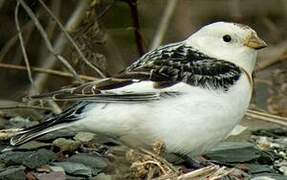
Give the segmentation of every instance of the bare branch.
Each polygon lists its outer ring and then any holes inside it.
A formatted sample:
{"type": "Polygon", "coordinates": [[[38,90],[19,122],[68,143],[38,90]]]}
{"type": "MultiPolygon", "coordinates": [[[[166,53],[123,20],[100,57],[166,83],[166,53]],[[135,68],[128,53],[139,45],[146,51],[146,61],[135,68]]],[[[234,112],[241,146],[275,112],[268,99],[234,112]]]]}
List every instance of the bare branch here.
{"type": "Polygon", "coordinates": [[[67,60],[56,52],[51,43],[44,29],[29,6],[22,0],[16,0],[20,3],[27,13],[31,18],[35,25],[39,31],[45,42],[49,51],[50,52],[64,65],[66,69],[70,71],[73,76],[76,80],[81,81],[78,75],[71,65],[69,64],[67,60]]]}
{"type": "Polygon", "coordinates": [[[19,2],[17,2],[15,10],[15,14],[14,15],[16,27],[20,43],[21,48],[23,55],[26,66],[27,71],[29,80],[31,84],[32,88],[34,92],[31,93],[33,94],[37,91],[34,83],[31,70],[29,61],[25,47],[23,38],[21,30],[19,23],[18,16],[19,8],[19,4],[20,6],[19,2]]]}
{"type": "Polygon", "coordinates": [[[257,119],[270,122],[285,126],[287,127],[287,119],[286,117],[282,117],[280,116],[274,115],[267,113],[254,110],[251,110],[249,108],[246,114],[247,116],[257,119]]]}
{"type": "Polygon", "coordinates": [[[150,47],[150,50],[152,50],[158,47],[162,42],[164,36],[166,32],[170,21],[172,17],[176,7],[178,0],[169,0],[166,6],[166,8],[163,15],[161,19],[156,33],[155,34],[154,39],[150,47]]]}
{"type": "Polygon", "coordinates": [[[50,108],[42,107],[38,106],[26,105],[12,105],[8,106],[0,106],[0,110],[4,110],[17,109],[32,109],[41,110],[48,111],[52,111],[52,109],[50,108]]]}
{"type": "MultiPolygon", "coordinates": [[[[70,16],[65,25],[65,29],[69,32],[74,30],[78,25],[84,16],[88,5],[88,1],[84,0],[85,1],[78,1],[78,5],[77,3],[76,8],[74,11],[70,16]]],[[[66,47],[67,41],[63,33],[59,33],[61,34],[59,35],[55,38],[56,40],[54,47],[55,51],[56,49],[58,53],[61,53],[64,49],[66,47]]],[[[54,57],[51,53],[46,59],[42,61],[42,63],[41,67],[45,69],[52,69],[56,62],[54,57]]],[[[35,77],[35,83],[39,90],[40,92],[42,88],[47,79],[47,74],[41,74],[35,77]]]]}
{"type": "Polygon", "coordinates": [[[65,29],[65,28],[62,24],[57,18],[46,5],[42,0],[38,0],[44,8],[55,21],[62,31],[71,44],[73,45],[75,49],[78,53],[80,57],[87,65],[98,73],[101,78],[105,78],[105,76],[98,67],[97,67],[90,62],[88,60],[84,55],[77,44],[76,43],[65,29]]]}
{"type": "Polygon", "coordinates": [[[133,24],[133,28],[136,42],[139,55],[142,56],[145,52],[143,44],[143,39],[141,34],[140,31],[139,17],[137,5],[137,0],[124,0],[130,7],[132,19],[133,24]]]}
{"type": "MultiPolygon", "coordinates": [[[[52,75],[63,77],[73,78],[73,76],[72,74],[60,71],[48,69],[33,67],[31,67],[31,70],[36,72],[49,74],[52,75]]],[[[27,71],[26,67],[24,66],[10,64],[0,63],[0,68],[13,69],[18,70],[22,70],[27,71]]],[[[98,80],[97,78],[90,76],[83,75],[79,75],[79,77],[83,80],[93,81],[98,80]]]]}

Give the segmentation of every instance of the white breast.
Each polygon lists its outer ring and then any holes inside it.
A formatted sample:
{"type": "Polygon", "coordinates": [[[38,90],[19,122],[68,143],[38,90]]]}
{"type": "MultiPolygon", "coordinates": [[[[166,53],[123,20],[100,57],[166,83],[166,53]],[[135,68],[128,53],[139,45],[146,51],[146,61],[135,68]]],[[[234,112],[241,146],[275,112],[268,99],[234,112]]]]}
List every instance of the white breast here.
{"type": "MultiPolygon", "coordinates": [[[[134,146],[144,146],[149,145],[158,140],[164,141],[169,152],[174,152],[200,154],[209,149],[220,141],[225,138],[228,133],[239,123],[248,107],[251,96],[251,88],[248,79],[246,75],[242,75],[235,85],[230,88],[228,92],[219,91],[205,89],[198,87],[194,87],[181,83],[164,90],[181,91],[186,93],[180,96],[147,103],[137,104],[91,104],[87,113],[87,118],[77,122],[77,125],[97,133],[101,133],[118,137],[125,142],[134,146]]],[[[138,84],[128,88],[128,90],[135,90],[143,87],[153,89],[151,83],[146,82],[144,86],[138,84]]]]}

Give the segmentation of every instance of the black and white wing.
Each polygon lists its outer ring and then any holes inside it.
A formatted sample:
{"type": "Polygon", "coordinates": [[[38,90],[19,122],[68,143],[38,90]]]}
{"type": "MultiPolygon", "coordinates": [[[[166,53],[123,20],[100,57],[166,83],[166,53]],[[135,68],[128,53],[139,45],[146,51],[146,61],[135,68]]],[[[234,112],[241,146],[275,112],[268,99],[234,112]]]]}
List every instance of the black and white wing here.
{"type": "Polygon", "coordinates": [[[45,99],[50,98],[57,101],[75,101],[82,100],[100,102],[128,102],[158,100],[162,95],[155,91],[147,92],[114,92],[111,90],[115,89],[144,81],[150,81],[154,82],[154,88],[160,88],[162,89],[171,86],[181,81],[193,86],[199,86],[207,88],[221,88],[226,90],[230,86],[237,80],[238,80],[241,72],[240,68],[229,62],[209,57],[208,56],[189,46],[186,46],[184,42],[180,42],[160,47],[146,54],[130,66],[123,72],[116,76],[97,81],[84,84],[74,88],[66,89],[61,90],[45,94],[29,97],[32,99],[45,99]]]}

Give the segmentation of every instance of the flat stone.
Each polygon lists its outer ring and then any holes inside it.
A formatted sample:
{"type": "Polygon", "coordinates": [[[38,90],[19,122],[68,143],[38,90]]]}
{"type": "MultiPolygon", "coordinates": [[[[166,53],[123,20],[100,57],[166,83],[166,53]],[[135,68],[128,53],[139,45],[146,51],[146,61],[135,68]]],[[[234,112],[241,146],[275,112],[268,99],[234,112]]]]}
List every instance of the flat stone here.
{"type": "Polygon", "coordinates": [[[95,136],[95,134],[87,132],[80,132],[76,134],[74,138],[76,141],[81,141],[79,142],[85,143],[89,142],[93,140],[95,136]]]}
{"type": "Polygon", "coordinates": [[[59,130],[45,134],[45,135],[38,138],[38,140],[45,141],[50,141],[54,140],[58,138],[67,138],[74,137],[76,133],[77,132],[72,131],[68,129],[63,129],[59,130]]]}
{"type": "Polygon", "coordinates": [[[110,175],[108,175],[104,173],[100,173],[100,174],[93,178],[93,180],[112,180],[112,176],[110,175]]]}
{"type": "Polygon", "coordinates": [[[56,154],[53,152],[45,149],[41,149],[36,151],[20,152],[16,151],[17,152],[6,152],[0,155],[0,159],[4,161],[6,165],[15,165],[19,164],[23,165],[32,169],[34,169],[43,165],[47,164],[52,161],[56,159],[56,154]]]}
{"type": "Polygon", "coordinates": [[[21,150],[33,150],[45,147],[48,147],[52,145],[51,143],[46,143],[35,141],[31,141],[29,142],[24,144],[14,149],[21,150]]]}
{"type": "Polygon", "coordinates": [[[21,166],[17,167],[9,167],[5,170],[1,172],[0,173],[0,179],[3,180],[23,180],[27,179],[25,177],[25,171],[24,173],[25,168],[24,166],[21,166]]]}
{"type": "Polygon", "coordinates": [[[107,168],[108,164],[106,160],[104,158],[97,154],[80,153],[75,155],[74,155],[67,159],[66,161],[80,163],[85,165],[91,168],[92,168],[92,174],[95,175],[99,174],[101,172],[106,168],[107,168]]]}
{"type": "Polygon", "coordinates": [[[73,140],[69,139],[61,138],[59,138],[53,141],[53,145],[54,145],[60,148],[62,152],[63,151],[67,151],[72,152],[79,148],[79,147],[81,143],[78,141],[73,140]]]}
{"type": "Polygon", "coordinates": [[[72,162],[56,162],[54,163],[53,164],[53,165],[62,167],[65,171],[68,174],[74,176],[79,176],[90,177],[92,176],[92,172],[91,168],[84,165],[84,164],[72,162]]]}
{"type": "Polygon", "coordinates": [[[34,176],[39,180],[65,180],[66,178],[65,173],[63,172],[52,172],[48,173],[33,173],[34,176]]]}
{"type": "Polygon", "coordinates": [[[209,159],[214,160],[221,162],[238,163],[240,163],[250,161],[258,158],[262,155],[258,149],[257,150],[253,144],[245,142],[223,142],[218,145],[214,148],[209,151],[206,155],[209,159]]]}

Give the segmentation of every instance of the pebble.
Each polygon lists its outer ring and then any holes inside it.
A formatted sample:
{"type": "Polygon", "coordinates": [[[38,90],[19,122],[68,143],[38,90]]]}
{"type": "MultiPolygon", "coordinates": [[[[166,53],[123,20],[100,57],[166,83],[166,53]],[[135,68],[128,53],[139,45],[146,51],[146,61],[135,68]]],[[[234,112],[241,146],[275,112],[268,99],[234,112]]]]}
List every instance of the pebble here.
{"type": "Polygon", "coordinates": [[[78,141],[73,140],[69,139],[61,138],[59,138],[53,141],[53,145],[54,145],[60,148],[62,150],[60,151],[65,151],[72,152],[79,148],[79,147],[81,143],[78,141]]]}

